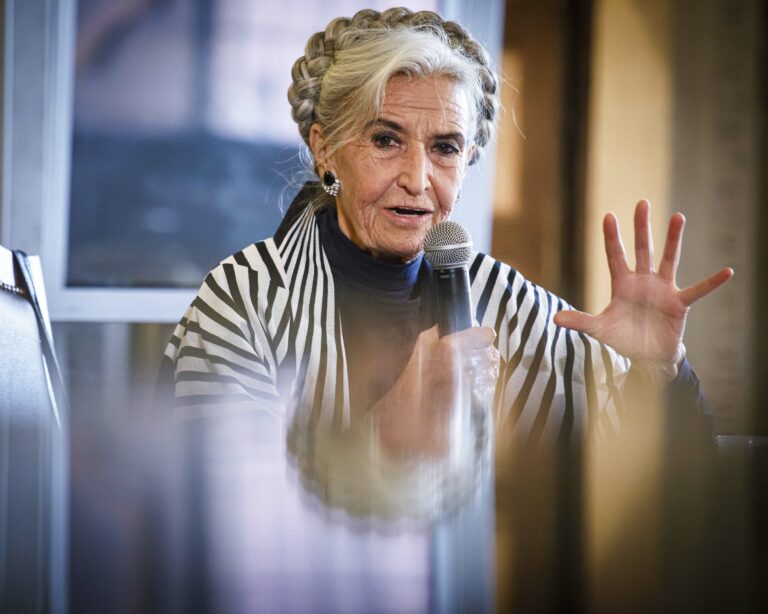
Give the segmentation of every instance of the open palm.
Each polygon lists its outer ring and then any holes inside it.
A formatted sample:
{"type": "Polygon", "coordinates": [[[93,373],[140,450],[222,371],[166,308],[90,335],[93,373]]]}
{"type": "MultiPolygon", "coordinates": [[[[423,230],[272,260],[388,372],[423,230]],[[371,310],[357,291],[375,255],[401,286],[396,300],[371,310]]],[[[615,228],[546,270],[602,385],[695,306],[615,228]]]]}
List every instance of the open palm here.
{"type": "Polygon", "coordinates": [[[650,204],[644,200],[637,204],[634,217],[636,269],[629,269],[616,218],[612,213],[605,216],[604,223],[605,246],[611,278],[611,302],[598,316],[576,311],[563,311],[555,314],[555,324],[584,332],[633,360],[650,362],[661,365],[672,365],[682,357],[682,341],[686,318],[690,305],[716,289],[732,277],[733,269],[724,268],[704,280],[683,289],[677,287],[676,282],[685,218],[679,212],[671,217],[663,254],[658,271],[653,270],[653,245],[650,223],[650,204]]]}

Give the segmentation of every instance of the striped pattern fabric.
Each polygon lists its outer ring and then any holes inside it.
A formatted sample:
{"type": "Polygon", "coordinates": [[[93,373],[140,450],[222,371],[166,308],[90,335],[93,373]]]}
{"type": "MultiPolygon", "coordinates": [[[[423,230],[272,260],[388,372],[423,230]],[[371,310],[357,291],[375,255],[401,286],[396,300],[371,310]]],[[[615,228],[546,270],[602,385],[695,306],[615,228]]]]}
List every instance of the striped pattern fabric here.
{"type": "MultiPolygon", "coordinates": [[[[349,387],[341,322],[335,300],[333,275],[321,245],[312,207],[308,206],[275,238],[252,245],[226,259],[207,276],[199,292],[172,335],[165,354],[175,365],[176,412],[188,417],[224,411],[256,409],[272,413],[299,426],[325,425],[339,431],[350,426],[349,387]]],[[[594,429],[614,431],[619,428],[621,411],[620,390],[630,363],[587,335],[555,326],[552,318],[557,311],[569,308],[562,300],[523,278],[518,272],[486,255],[476,254],[470,268],[472,300],[477,322],[495,328],[501,361],[495,399],[496,418],[524,440],[558,440],[594,429]]]]}

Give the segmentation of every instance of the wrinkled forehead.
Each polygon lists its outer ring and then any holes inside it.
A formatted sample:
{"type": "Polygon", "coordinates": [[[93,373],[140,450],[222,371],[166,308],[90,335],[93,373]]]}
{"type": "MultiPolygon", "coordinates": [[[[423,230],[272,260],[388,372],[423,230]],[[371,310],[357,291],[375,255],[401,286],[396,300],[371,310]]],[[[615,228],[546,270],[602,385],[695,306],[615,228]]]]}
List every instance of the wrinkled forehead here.
{"type": "Polygon", "coordinates": [[[377,116],[369,123],[377,123],[381,120],[397,122],[405,127],[438,129],[442,130],[459,131],[467,138],[471,138],[474,131],[475,115],[470,88],[456,78],[448,75],[439,75],[415,78],[404,75],[396,75],[390,79],[386,86],[382,103],[377,116]]]}

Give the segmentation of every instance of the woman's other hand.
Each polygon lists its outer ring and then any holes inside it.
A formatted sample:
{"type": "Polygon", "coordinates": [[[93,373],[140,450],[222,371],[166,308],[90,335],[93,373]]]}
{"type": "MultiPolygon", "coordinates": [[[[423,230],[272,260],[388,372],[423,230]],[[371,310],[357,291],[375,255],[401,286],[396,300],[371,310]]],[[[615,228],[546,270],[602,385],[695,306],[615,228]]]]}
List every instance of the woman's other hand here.
{"type": "Polygon", "coordinates": [[[628,266],[616,218],[610,212],[604,219],[605,246],[611,278],[611,302],[598,316],[576,311],[563,311],[555,314],[555,324],[584,332],[638,363],[674,369],[684,355],[683,336],[688,309],[693,303],[718,288],[732,277],[733,269],[725,268],[697,283],[682,289],[677,287],[676,282],[685,217],[677,212],[670,220],[663,254],[658,271],[653,270],[653,245],[650,223],[650,204],[643,199],[636,206],[634,218],[636,265],[634,272],[628,266]]]}
{"type": "Polygon", "coordinates": [[[399,457],[437,457],[447,452],[450,441],[450,424],[460,402],[469,398],[473,388],[494,386],[498,375],[499,355],[494,345],[495,331],[488,327],[476,327],[443,337],[439,337],[437,325],[419,334],[410,358],[401,376],[387,394],[375,404],[371,411],[378,427],[379,441],[390,454],[399,457]]]}

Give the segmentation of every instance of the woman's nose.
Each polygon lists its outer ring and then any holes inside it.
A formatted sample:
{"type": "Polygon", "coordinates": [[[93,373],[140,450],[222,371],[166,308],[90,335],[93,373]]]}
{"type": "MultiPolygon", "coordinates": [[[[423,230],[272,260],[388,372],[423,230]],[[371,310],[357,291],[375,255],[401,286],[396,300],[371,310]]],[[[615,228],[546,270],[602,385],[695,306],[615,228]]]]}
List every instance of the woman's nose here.
{"type": "Polygon", "coordinates": [[[398,179],[398,186],[404,188],[410,195],[419,195],[429,190],[431,182],[431,162],[425,149],[421,144],[408,147],[401,159],[402,165],[398,179]]]}

